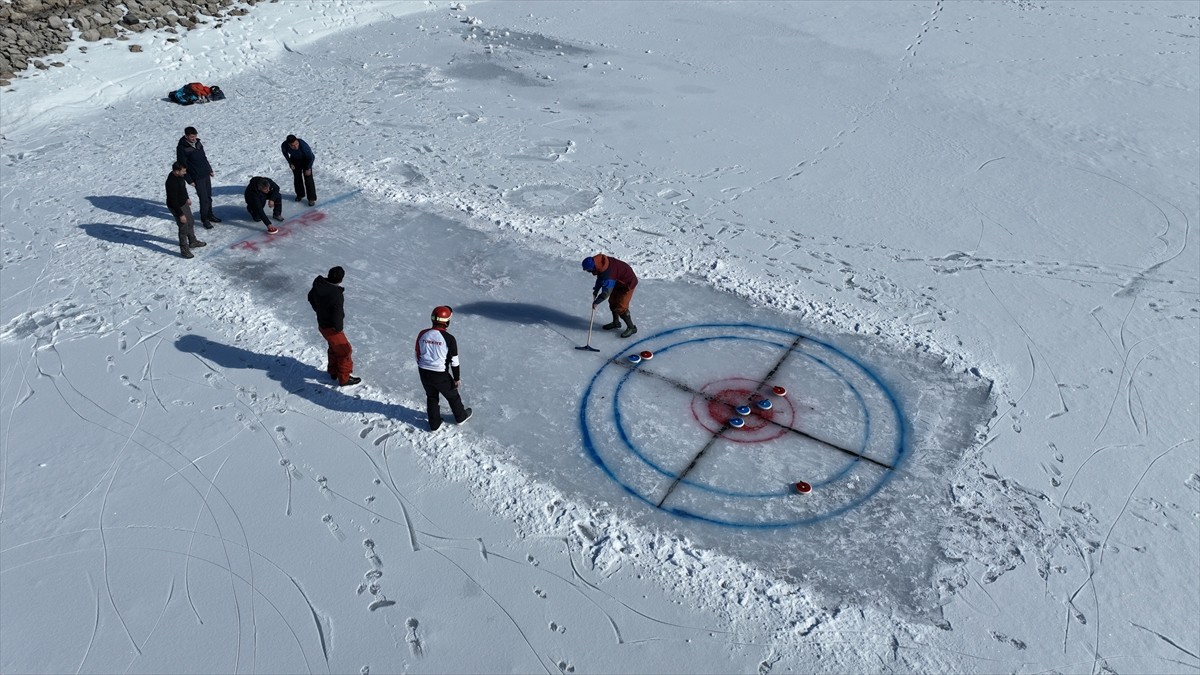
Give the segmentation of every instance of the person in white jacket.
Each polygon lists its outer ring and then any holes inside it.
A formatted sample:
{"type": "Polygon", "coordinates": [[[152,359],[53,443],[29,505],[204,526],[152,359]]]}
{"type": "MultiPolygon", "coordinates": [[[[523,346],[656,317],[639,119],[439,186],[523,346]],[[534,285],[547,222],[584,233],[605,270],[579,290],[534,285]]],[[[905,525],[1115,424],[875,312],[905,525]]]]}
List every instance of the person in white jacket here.
{"type": "Polygon", "coordinates": [[[444,396],[448,402],[458,424],[466,422],[472,414],[472,409],[464,407],[458,390],[461,378],[457,340],[447,331],[453,312],[451,307],[438,305],[431,313],[431,327],[421,331],[416,338],[415,353],[420,378],[427,397],[427,414],[430,431],[436,431],[441,425],[440,397],[444,396]]]}

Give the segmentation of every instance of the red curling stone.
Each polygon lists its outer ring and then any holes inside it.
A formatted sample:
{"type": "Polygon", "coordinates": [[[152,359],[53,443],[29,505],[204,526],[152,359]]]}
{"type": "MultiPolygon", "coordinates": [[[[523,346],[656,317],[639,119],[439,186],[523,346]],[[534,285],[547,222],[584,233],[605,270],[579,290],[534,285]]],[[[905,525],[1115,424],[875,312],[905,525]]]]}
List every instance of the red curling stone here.
{"type": "Polygon", "coordinates": [[[799,481],[794,484],[794,488],[798,493],[805,494],[809,493],[812,489],[810,484],[803,481],[799,481]]]}

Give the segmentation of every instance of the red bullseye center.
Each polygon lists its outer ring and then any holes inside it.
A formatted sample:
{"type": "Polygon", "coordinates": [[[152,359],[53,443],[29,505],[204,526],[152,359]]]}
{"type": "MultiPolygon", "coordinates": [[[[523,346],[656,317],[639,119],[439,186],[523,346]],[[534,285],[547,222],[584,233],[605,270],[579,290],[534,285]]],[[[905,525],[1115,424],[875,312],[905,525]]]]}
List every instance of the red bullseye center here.
{"type": "Polygon", "coordinates": [[[741,433],[762,428],[774,414],[774,410],[762,410],[753,406],[755,394],[752,390],[731,388],[722,390],[712,395],[707,402],[707,414],[710,420],[718,426],[725,424],[734,417],[741,417],[745,423],[744,427],[732,430],[741,433]],[[746,415],[739,415],[735,408],[746,405],[752,405],[752,412],[746,415]]]}

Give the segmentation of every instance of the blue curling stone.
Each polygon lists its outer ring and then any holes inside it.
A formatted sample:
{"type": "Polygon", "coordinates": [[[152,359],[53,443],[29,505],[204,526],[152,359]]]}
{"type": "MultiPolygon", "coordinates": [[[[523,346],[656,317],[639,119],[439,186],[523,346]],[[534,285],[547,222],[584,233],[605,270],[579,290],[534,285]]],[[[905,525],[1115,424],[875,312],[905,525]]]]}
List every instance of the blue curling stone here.
{"type": "Polygon", "coordinates": [[[736,410],[737,414],[742,416],[750,414],[751,410],[750,406],[743,405],[737,407],[736,410]]]}
{"type": "Polygon", "coordinates": [[[635,364],[639,363],[642,359],[641,355],[635,354],[631,354],[627,357],[629,362],[635,364]]]}
{"type": "Polygon", "coordinates": [[[769,410],[772,408],[772,404],[770,400],[765,398],[757,401],[755,404],[759,409],[764,410],[769,410]]]}
{"type": "Polygon", "coordinates": [[[733,417],[728,422],[729,426],[736,428],[742,428],[745,423],[743,419],[739,417],[733,417]]]}

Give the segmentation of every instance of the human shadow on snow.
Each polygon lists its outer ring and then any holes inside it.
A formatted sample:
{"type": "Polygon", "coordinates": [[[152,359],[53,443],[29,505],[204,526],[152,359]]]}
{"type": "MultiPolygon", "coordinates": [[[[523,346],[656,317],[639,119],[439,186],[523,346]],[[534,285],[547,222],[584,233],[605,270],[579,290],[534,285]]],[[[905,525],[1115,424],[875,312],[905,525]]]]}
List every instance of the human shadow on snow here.
{"type": "Polygon", "coordinates": [[[154,235],[134,227],[104,223],[86,223],[78,226],[89,235],[95,238],[113,243],[139,246],[157,252],[165,253],[177,256],[179,252],[177,234],[175,228],[171,228],[171,234],[176,236],[171,238],[154,235]]]}
{"type": "Polygon", "coordinates": [[[404,406],[365,399],[349,395],[333,385],[327,372],[311,365],[303,363],[292,357],[257,353],[237,347],[216,342],[200,335],[188,334],[177,339],[175,345],[182,352],[191,353],[224,369],[240,368],[263,370],[270,379],[278,381],[286,391],[332,411],[377,414],[415,426],[424,427],[426,423],[425,412],[420,413],[404,406]]]}
{"type": "Polygon", "coordinates": [[[93,207],[120,215],[137,217],[150,216],[156,216],[171,221],[172,217],[165,205],[165,199],[160,201],[141,198],[116,195],[94,195],[86,197],[93,207]]]}
{"type": "Polygon", "coordinates": [[[565,313],[559,310],[531,303],[488,301],[470,303],[455,307],[454,311],[459,314],[475,315],[495,320],[526,324],[547,323],[565,328],[587,330],[589,318],[565,313]]]}
{"type": "MultiPolygon", "coordinates": [[[[175,222],[165,204],[165,195],[162,201],[142,198],[117,195],[93,195],[86,197],[93,207],[119,215],[135,217],[160,217],[170,222],[175,222]]],[[[248,219],[243,196],[245,185],[213,186],[212,193],[214,197],[236,195],[238,199],[233,204],[213,203],[213,215],[223,219],[248,219]]],[[[192,202],[191,209],[197,227],[200,227],[199,202],[193,186],[188,186],[188,193],[192,202]]]]}

